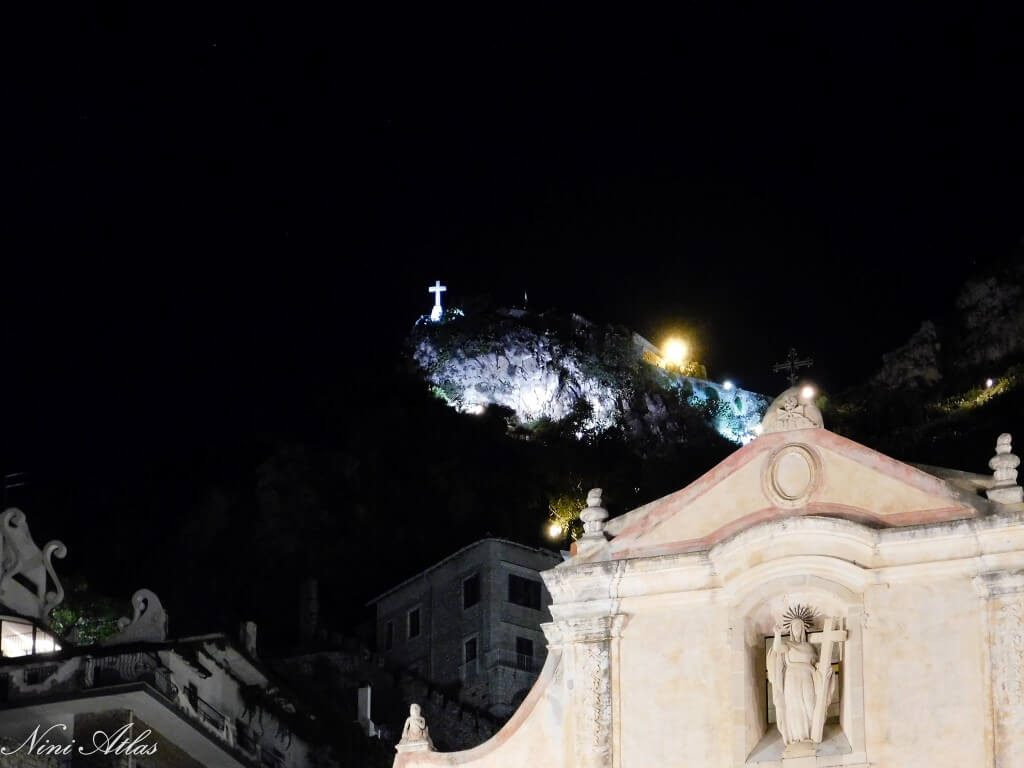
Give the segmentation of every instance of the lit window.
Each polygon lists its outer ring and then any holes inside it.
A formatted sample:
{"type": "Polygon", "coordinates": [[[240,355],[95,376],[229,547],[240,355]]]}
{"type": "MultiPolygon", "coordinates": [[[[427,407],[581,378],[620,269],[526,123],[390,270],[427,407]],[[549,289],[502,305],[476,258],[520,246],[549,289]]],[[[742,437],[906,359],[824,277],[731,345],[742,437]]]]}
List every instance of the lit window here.
{"type": "Polygon", "coordinates": [[[18,657],[33,654],[33,633],[34,629],[32,625],[8,620],[3,620],[0,624],[0,656],[7,657],[18,657]]]}
{"type": "Polygon", "coordinates": [[[39,654],[55,652],[61,650],[61,646],[56,641],[52,635],[39,629],[36,629],[35,638],[35,653],[39,654]]]}

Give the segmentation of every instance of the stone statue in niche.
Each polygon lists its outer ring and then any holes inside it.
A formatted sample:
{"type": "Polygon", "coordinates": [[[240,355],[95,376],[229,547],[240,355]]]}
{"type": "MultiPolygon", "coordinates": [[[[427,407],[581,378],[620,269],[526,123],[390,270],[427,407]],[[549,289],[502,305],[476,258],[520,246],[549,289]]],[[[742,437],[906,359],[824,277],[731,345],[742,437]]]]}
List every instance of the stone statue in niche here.
{"type": "Polygon", "coordinates": [[[410,713],[404,724],[401,740],[396,747],[398,752],[415,751],[433,751],[433,745],[425,719],[421,714],[421,707],[416,703],[410,705],[410,713]]]}
{"type": "Polygon", "coordinates": [[[772,687],[778,729],[786,746],[785,756],[815,753],[815,744],[821,743],[828,706],[835,692],[836,682],[832,668],[832,650],[834,643],[846,641],[846,632],[834,629],[834,619],[825,618],[823,631],[812,634],[816,612],[810,606],[798,605],[788,608],[780,622],[775,623],[773,643],[767,655],[767,674],[772,687]],[[782,639],[783,630],[789,630],[790,639],[782,639]]]}

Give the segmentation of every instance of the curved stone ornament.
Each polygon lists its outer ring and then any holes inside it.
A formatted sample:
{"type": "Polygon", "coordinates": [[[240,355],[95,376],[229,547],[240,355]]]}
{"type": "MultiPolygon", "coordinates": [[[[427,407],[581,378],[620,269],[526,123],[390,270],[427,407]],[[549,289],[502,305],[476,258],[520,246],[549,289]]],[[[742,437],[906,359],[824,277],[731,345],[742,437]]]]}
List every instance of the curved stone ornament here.
{"type": "Polygon", "coordinates": [[[68,549],[62,542],[55,540],[47,543],[41,551],[31,536],[24,511],[11,507],[0,516],[0,603],[16,613],[46,622],[50,611],[63,601],[64,591],[53,567],[52,559],[66,557],[68,549]],[[52,583],[54,589],[47,588],[52,583]]]}
{"type": "Polygon", "coordinates": [[[120,631],[99,644],[106,646],[133,643],[154,643],[166,641],[168,631],[168,617],[158,597],[149,589],[140,589],[132,596],[133,618],[122,617],[119,621],[120,631]]]}
{"type": "Polygon", "coordinates": [[[65,594],[63,587],[52,565],[52,559],[56,557],[63,560],[67,555],[67,547],[61,541],[55,540],[46,544],[43,550],[43,564],[48,575],[55,587],[55,591],[47,591],[43,608],[43,615],[46,616],[63,601],[65,594]]]}
{"type": "Polygon", "coordinates": [[[813,402],[813,398],[805,397],[803,390],[799,387],[793,387],[785,391],[774,400],[768,408],[761,422],[761,434],[815,428],[824,428],[822,413],[813,402]]]}
{"type": "Polygon", "coordinates": [[[805,506],[822,483],[822,461],[817,451],[809,445],[793,443],[783,446],[772,453],[767,462],[762,477],[762,483],[765,493],[775,505],[782,508],[792,509],[805,506]]]}

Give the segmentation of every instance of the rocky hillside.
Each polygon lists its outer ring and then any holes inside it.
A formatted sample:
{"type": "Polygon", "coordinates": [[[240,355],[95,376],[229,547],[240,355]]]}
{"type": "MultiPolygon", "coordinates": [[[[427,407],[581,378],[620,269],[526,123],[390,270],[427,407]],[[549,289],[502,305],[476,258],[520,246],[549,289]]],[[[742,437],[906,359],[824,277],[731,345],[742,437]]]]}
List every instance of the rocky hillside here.
{"type": "Polygon", "coordinates": [[[623,327],[594,325],[578,315],[532,314],[515,310],[500,310],[470,315],[450,310],[441,322],[419,321],[410,338],[412,356],[436,395],[460,412],[479,415],[488,409],[506,409],[512,430],[528,437],[554,425],[570,429],[581,441],[617,428],[632,444],[645,446],[694,440],[702,425],[735,444],[748,441],[770,400],[759,394],[665,370],[644,361],[637,336],[623,327]]]}
{"type": "Polygon", "coordinates": [[[827,426],[891,454],[908,460],[982,471],[999,432],[1022,430],[1020,410],[1024,401],[1024,252],[976,276],[965,283],[952,305],[925,320],[906,342],[883,357],[881,368],[869,381],[830,398],[825,413],[827,426]]]}

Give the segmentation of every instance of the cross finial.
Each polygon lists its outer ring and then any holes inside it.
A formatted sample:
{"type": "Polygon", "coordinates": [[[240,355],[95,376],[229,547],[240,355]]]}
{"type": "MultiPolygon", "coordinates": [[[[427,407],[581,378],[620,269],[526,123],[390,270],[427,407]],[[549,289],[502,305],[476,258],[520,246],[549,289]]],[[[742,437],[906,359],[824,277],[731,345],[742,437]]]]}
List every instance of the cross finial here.
{"type": "Polygon", "coordinates": [[[800,359],[798,354],[795,348],[790,348],[786,361],[773,365],[773,372],[781,372],[786,371],[790,386],[791,387],[797,386],[798,378],[797,372],[799,368],[808,367],[813,364],[813,360],[809,358],[800,359]]]}

